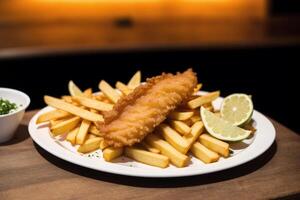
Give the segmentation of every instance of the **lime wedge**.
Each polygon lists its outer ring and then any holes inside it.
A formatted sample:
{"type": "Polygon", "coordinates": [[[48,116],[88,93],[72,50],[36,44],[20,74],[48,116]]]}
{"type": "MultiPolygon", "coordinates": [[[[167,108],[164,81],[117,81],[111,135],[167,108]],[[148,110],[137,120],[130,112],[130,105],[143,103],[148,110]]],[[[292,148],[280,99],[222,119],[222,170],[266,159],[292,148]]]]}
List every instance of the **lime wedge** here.
{"type": "Polygon", "coordinates": [[[202,120],[205,127],[208,133],[209,133],[216,138],[226,141],[238,141],[242,140],[246,138],[250,135],[251,131],[245,130],[239,127],[235,126],[231,123],[217,116],[213,113],[207,110],[203,107],[201,107],[200,111],[202,120]]]}
{"type": "Polygon", "coordinates": [[[244,94],[233,94],[228,96],[224,99],[224,100],[222,104],[220,112],[222,118],[230,122],[234,125],[236,126],[240,126],[246,123],[251,119],[253,111],[253,104],[251,99],[248,95],[244,94]]]}
{"type": "Polygon", "coordinates": [[[71,79],[68,84],[68,86],[69,92],[71,96],[81,96],[83,93],[82,92],[76,84],[75,86],[75,84],[71,79]]]}

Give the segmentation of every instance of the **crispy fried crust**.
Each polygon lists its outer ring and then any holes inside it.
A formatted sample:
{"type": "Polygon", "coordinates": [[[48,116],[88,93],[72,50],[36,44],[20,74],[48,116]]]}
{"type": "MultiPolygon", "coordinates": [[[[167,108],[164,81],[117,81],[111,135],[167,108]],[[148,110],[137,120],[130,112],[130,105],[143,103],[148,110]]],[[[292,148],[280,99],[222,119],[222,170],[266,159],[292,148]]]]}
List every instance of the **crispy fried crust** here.
{"type": "Polygon", "coordinates": [[[98,129],[103,133],[103,136],[108,145],[116,147],[129,146],[141,141],[148,133],[152,132],[155,127],[165,120],[166,116],[179,105],[193,94],[193,90],[197,83],[197,78],[194,72],[190,69],[182,73],[177,73],[176,75],[168,74],[164,74],[147,80],[146,84],[137,87],[133,92],[119,100],[114,107],[112,111],[105,112],[104,115],[105,123],[98,122],[97,125],[98,129]]]}

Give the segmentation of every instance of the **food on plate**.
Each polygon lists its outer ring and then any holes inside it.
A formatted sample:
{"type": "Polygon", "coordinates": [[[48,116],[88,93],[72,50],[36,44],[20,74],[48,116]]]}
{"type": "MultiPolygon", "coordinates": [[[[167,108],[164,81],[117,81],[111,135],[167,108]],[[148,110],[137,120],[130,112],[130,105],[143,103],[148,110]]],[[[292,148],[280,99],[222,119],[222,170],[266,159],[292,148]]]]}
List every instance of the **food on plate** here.
{"type": "Polygon", "coordinates": [[[109,161],[111,161],[116,158],[122,155],[124,150],[123,148],[116,148],[112,147],[108,147],[104,149],[103,152],[103,156],[104,160],[109,161]]]}
{"type": "Polygon", "coordinates": [[[63,134],[68,132],[75,128],[80,121],[81,121],[81,118],[77,116],[66,120],[61,121],[63,122],[58,123],[51,127],[51,133],[55,136],[63,134]]]}
{"type": "Polygon", "coordinates": [[[196,142],[192,145],[191,149],[192,153],[199,159],[203,161],[205,163],[210,163],[218,161],[218,160],[220,157],[217,153],[205,147],[205,146],[198,142],[196,142]]]}
{"type": "Polygon", "coordinates": [[[167,115],[183,102],[191,96],[197,83],[197,78],[192,70],[188,70],[183,73],[179,73],[175,75],[169,74],[164,74],[147,80],[146,84],[138,86],[133,92],[117,101],[112,111],[104,112],[104,123],[97,123],[100,131],[108,144],[115,147],[130,146],[141,141],[145,136],[153,131],[156,126],[166,119],[167,115]]]}
{"type": "Polygon", "coordinates": [[[194,114],[194,112],[192,111],[181,111],[183,112],[177,111],[173,111],[173,113],[172,111],[168,117],[170,118],[170,119],[183,121],[186,120],[190,119],[194,114]]]}
{"type": "Polygon", "coordinates": [[[73,115],[72,114],[68,112],[61,110],[53,110],[48,112],[47,112],[40,115],[39,116],[36,122],[37,124],[45,122],[52,120],[57,120],[63,118],[69,117],[73,115]]]}
{"type": "Polygon", "coordinates": [[[199,138],[200,134],[202,134],[204,130],[204,126],[202,122],[201,121],[197,121],[199,122],[194,123],[192,127],[191,128],[191,134],[187,135],[186,134],[183,138],[187,141],[188,145],[183,151],[184,154],[186,154],[189,150],[193,143],[199,138]]]}
{"type": "Polygon", "coordinates": [[[165,168],[169,165],[169,161],[168,157],[165,156],[160,154],[154,153],[140,149],[132,147],[126,147],[124,152],[125,156],[126,156],[135,160],[149,165],[158,167],[165,168]]]}
{"type": "Polygon", "coordinates": [[[223,101],[220,111],[221,115],[221,117],[227,121],[231,122],[232,124],[236,126],[240,126],[244,124],[247,124],[252,117],[253,111],[253,104],[250,96],[245,94],[234,94],[227,96],[223,101]]]}
{"type": "Polygon", "coordinates": [[[201,119],[199,113],[198,113],[190,118],[191,122],[191,124],[193,124],[197,122],[197,121],[201,121],[201,119]]]}
{"type": "Polygon", "coordinates": [[[73,145],[77,144],[76,143],[76,137],[79,130],[79,127],[77,127],[71,131],[67,134],[66,139],[68,141],[73,145]]]}
{"type": "Polygon", "coordinates": [[[59,99],[52,97],[48,96],[44,96],[44,101],[49,105],[55,108],[63,110],[80,117],[87,120],[92,121],[103,121],[103,119],[102,115],[91,112],[84,109],[71,104],[59,99]]]}
{"type": "Polygon", "coordinates": [[[68,84],[69,94],[70,92],[71,96],[78,96],[83,95],[83,92],[79,89],[77,85],[75,85],[75,84],[71,79],[68,84]]]}
{"type": "Polygon", "coordinates": [[[182,135],[186,135],[190,133],[191,132],[191,128],[185,123],[181,121],[177,120],[169,120],[169,123],[172,127],[173,128],[179,133],[182,135]]]}
{"type": "Polygon", "coordinates": [[[161,154],[167,156],[174,165],[178,167],[183,167],[187,166],[188,162],[190,161],[190,157],[186,156],[188,155],[183,154],[174,148],[171,144],[164,140],[159,138],[157,135],[153,134],[149,134],[146,138],[146,142],[152,146],[160,150],[161,154]]]}
{"type": "Polygon", "coordinates": [[[225,157],[228,157],[229,155],[229,144],[220,140],[217,139],[207,134],[202,134],[199,138],[199,140],[203,145],[221,155],[225,157]]]}
{"type": "Polygon", "coordinates": [[[83,153],[87,153],[95,150],[99,148],[99,145],[102,139],[98,137],[94,137],[96,138],[91,138],[86,140],[83,144],[79,146],[78,151],[78,152],[83,153]]]}
{"type": "Polygon", "coordinates": [[[126,85],[123,83],[119,81],[116,83],[116,88],[124,94],[122,95],[127,95],[133,91],[133,89],[131,89],[126,85]]]}
{"type": "Polygon", "coordinates": [[[108,99],[114,103],[117,103],[121,96],[116,90],[109,85],[106,81],[102,80],[99,84],[99,88],[108,99]]]}
{"type": "Polygon", "coordinates": [[[134,89],[140,85],[141,81],[141,71],[137,71],[130,80],[127,85],[129,87],[127,88],[134,89]]]}
{"type": "Polygon", "coordinates": [[[102,150],[108,147],[108,145],[104,140],[104,138],[100,143],[99,149],[100,148],[102,150]]]}
{"type": "Polygon", "coordinates": [[[253,106],[250,96],[243,94],[234,94],[226,97],[220,111],[214,108],[213,103],[220,95],[220,91],[199,94],[199,90],[203,87],[201,83],[197,83],[197,78],[191,69],[177,75],[165,74],[149,79],[145,84],[141,84],[141,71],[136,72],[127,84],[117,81],[114,88],[107,82],[103,80],[98,85],[100,92],[94,93],[91,88],[82,90],[71,80],[68,86],[70,95],[64,95],[60,99],[48,96],[44,97],[45,102],[54,109],[39,115],[35,124],[48,123],[51,136],[59,138],[60,142],[65,140],[75,147],[80,154],[92,154],[101,150],[103,160],[110,162],[123,155],[141,163],[156,167],[165,168],[172,164],[177,167],[185,167],[189,165],[192,156],[205,164],[213,163],[231,156],[229,148],[232,141],[241,141],[256,131],[252,118],[253,106]]]}
{"type": "Polygon", "coordinates": [[[90,108],[100,111],[108,111],[112,110],[113,106],[112,104],[101,102],[87,97],[81,96],[75,96],[77,97],[73,97],[73,99],[82,105],[87,107],[90,108]]]}
{"type": "MultiPolygon", "coordinates": [[[[92,88],[89,88],[83,91],[83,95],[81,96],[91,97],[89,98],[93,97],[92,90],[92,88]]],[[[79,94],[79,96],[80,96],[80,95],[79,94]]]]}
{"type": "Polygon", "coordinates": [[[139,144],[143,145],[141,146],[145,148],[144,149],[148,150],[150,152],[159,154],[160,152],[160,150],[154,147],[149,145],[144,141],[143,141],[139,144]]]}
{"type": "Polygon", "coordinates": [[[157,132],[159,132],[166,141],[168,142],[181,153],[185,153],[185,151],[188,147],[189,145],[187,141],[176,131],[169,126],[165,124],[160,124],[157,129],[158,129],[157,132]]]}
{"type": "Polygon", "coordinates": [[[87,135],[88,135],[88,131],[91,124],[91,122],[87,120],[82,120],[81,124],[80,125],[79,130],[76,136],[76,144],[83,144],[85,140],[87,135]]]}
{"type": "Polygon", "coordinates": [[[242,140],[246,138],[250,135],[251,131],[243,129],[237,126],[235,126],[230,122],[217,116],[213,113],[207,110],[203,107],[201,107],[201,118],[207,131],[213,136],[219,139],[226,141],[238,141],[242,140]]]}
{"type": "Polygon", "coordinates": [[[16,103],[11,102],[8,100],[1,98],[0,99],[0,115],[3,115],[8,114],[16,110],[19,107],[16,104],[16,103]]]}
{"type": "Polygon", "coordinates": [[[198,84],[197,85],[194,89],[194,94],[197,95],[197,94],[200,90],[202,88],[202,84],[200,83],[198,84]]]}
{"type": "Polygon", "coordinates": [[[207,94],[203,96],[198,97],[188,102],[187,105],[189,108],[194,109],[199,107],[207,103],[211,102],[216,99],[220,96],[220,91],[214,91],[216,92],[212,92],[207,94]]]}

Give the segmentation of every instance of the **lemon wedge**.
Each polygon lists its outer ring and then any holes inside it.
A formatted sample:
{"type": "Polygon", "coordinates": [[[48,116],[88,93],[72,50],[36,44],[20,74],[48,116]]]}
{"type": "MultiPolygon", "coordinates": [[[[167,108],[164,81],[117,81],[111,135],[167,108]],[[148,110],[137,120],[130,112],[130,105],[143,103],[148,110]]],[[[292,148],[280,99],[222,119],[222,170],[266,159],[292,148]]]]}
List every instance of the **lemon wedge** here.
{"type": "Polygon", "coordinates": [[[232,123],[225,120],[217,116],[213,113],[207,110],[203,107],[201,107],[200,111],[202,120],[205,127],[208,133],[209,133],[216,138],[226,141],[238,141],[242,140],[246,138],[250,135],[251,131],[245,130],[239,127],[232,124],[232,123]]]}
{"type": "Polygon", "coordinates": [[[220,114],[221,112],[221,117],[227,121],[231,122],[232,124],[236,126],[240,126],[245,124],[251,119],[253,112],[253,104],[250,96],[249,96],[245,94],[241,94],[237,93],[238,94],[233,94],[226,97],[223,102],[221,107],[220,114]]]}
{"type": "Polygon", "coordinates": [[[76,84],[75,86],[75,84],[71,79],[68,84],[68,86],[69,92],[71,96],[81,96],[83,93],[82,92],[76,84]]]}

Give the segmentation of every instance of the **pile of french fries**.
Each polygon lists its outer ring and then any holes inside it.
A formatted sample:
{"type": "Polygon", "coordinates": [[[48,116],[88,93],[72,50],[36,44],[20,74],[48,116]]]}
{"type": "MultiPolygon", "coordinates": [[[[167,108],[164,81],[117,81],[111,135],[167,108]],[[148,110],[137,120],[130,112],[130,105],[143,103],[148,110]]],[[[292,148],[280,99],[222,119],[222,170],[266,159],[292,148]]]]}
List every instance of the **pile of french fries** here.
{"type": "Polygon", "coordinates": [[[91,88],[82,91],[75,85],[77,93],[69,92],[74,95],[64,96],[60,99],[48,96],[43,96],[46,104],[56,109],[42,114],[36,120],[37,124],[49,122],[50,134],[54,137],[59,136],[74,145],[79,153],[89,153],[101,149],[105,160],[110,161],[123,155],[145,164],[158,167],[164,168],[168,167],[170,163],[178,167],[186,167],[190,162],[191,154],[205,163],[210,163],[218,161],[221,156],[225,158],[229,156],[229,144],[225,142],[212,137],[206,132],[199,113],[199,108],[202,106],[218,115],[220,114],[212,107],[212,102],[219,97],[220,91],[211,92],[205,95],[201,96],[197,93],[201,88],[202,84],[198,84],[191,99],[186,104],[181,106],[171,113],[165,121],[156,128],[154,132],[148,135],[142,142],[131,147],[119,148],[109,147],[94,124],[97,121],[103,121],[102,112],[111,110],[113,106],[122,96],[130,94],[134,89],[141,84],[141,72],[137,71],[127,84],[118,81],[114,88],[104,80],[100,81],[99,86],[100,92],[94,93],[91,88]]]}

